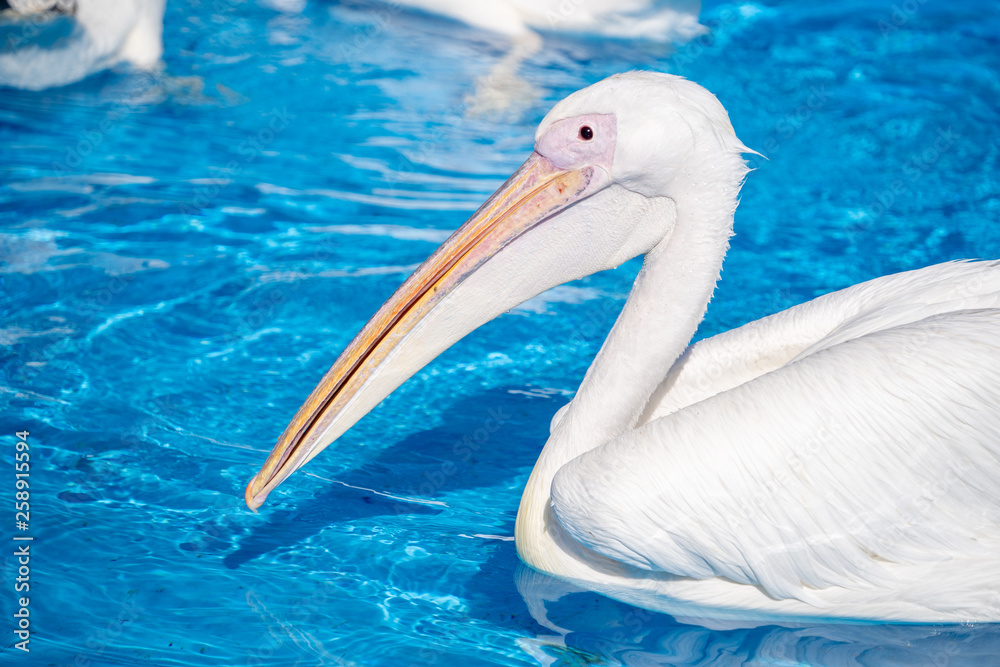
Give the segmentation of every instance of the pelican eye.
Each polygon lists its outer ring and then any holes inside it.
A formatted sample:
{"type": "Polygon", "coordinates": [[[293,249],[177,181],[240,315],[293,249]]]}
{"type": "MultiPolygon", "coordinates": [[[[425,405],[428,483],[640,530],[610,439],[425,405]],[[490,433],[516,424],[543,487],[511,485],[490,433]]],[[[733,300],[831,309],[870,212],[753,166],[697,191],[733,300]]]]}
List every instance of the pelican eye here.
{"type": "Polygon", "coordinates": [[[594,135],[593,129],[589,126],[582,126],[579,131],[579,135],[582,140],[588,141],[592,139],[594,135]]]}

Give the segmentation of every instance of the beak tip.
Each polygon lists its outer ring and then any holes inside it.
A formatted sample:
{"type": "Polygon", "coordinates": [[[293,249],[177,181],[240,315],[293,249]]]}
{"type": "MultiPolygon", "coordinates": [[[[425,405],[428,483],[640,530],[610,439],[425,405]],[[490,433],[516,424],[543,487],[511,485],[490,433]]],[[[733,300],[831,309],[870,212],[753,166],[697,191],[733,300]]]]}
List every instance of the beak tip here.
{"type": "Polygon", "coordinates": [[[256,514],[258,509],[263,503],[266,497],[266,494],[260,497],[255,497],[253,487],[257,478],[255,475],[248,484],[245,490],[245,501],[248,508],[256,514]]]}

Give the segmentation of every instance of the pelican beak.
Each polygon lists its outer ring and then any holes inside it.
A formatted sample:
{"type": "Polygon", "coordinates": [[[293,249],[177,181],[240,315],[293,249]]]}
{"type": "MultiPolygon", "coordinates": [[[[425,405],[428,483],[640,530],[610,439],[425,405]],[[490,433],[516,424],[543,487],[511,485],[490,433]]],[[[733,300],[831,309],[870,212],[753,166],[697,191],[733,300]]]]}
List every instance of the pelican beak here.
{"type": "Polygon", "coordinates": [[[558,168],[547,158],[535,153],[457,230],[409,277],[367,323],[342,353],[290,422],[260,470],[248,483],[245,493],[246,505],[256,511],[271,491],[354,424],[365,413],[354,415],[350,424],[339,418],[379,367],[415,326],[424,317],[468,276],[511,242],[535,226],[603,187],[605,171],[592,165],[570,170],[558,168]]]}

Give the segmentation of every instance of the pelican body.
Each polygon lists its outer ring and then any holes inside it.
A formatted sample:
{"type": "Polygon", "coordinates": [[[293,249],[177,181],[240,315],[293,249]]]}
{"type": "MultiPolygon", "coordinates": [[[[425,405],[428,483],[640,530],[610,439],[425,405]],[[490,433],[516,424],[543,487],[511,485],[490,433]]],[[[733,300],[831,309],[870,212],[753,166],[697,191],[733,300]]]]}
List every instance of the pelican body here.
{"type": "Polygon", "coordinates": [[[775,619],[811,618],[919,622],[1000,622],[1000,265],[996,262],[949,262],[856,285],[689,346],[719,277],[746,168],[740,143],[720,102],[703,87],[673,75],[634,71],[608,78],[559,102],[538,127],[533,153],[508,181],[404,282],[350,343],[299,410],[246,490],[247,505],[255,510],[276,486],[330,444],[403,382],[468,332],[544,290],[644,255],[644,261],[625,306],[574,397],[552,420],[551,432],[525,487],[516,521],[516,546],[522,560],[534,568],[638,606],[685,616],[775,619]]]}
{"type": "Polygon", "coordinates": [[[162,40],[165,0],[0,0],[0,39],[4,43],[0,53],[0,85],[35,90],[66,85],[125,61],[138,69],[151,70],[159,63],[163,51],[162,40]]]}
{"type": "Polygon", "coordinates": [[[476,27],[516,38],[534,30],[561,31],[624,39],[644,39],[661,42],[688,41],[706,30],[697,22],[701,3],[697,0],[589,0],[585,2],[567,2],[563,0],[482,0],[474,4],[456,0],[400,0],[401,4],[451,17],[476,27]]]}

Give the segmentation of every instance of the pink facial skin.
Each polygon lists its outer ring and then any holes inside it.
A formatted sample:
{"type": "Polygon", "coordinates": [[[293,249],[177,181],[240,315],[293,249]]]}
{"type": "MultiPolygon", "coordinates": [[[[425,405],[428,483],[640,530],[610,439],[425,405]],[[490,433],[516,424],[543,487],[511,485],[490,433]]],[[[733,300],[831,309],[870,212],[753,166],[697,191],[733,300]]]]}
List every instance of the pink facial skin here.
{"type": "Polygon", "coordinates": [[[551,161],[554,166],[561,169],[574,169],[589,165],[602,167],[606,172],[610,173],[614,157],[617,134],[617,120],[614,114],[588,114],[555,121],[536,142],[535,151],[551,161]]]}

